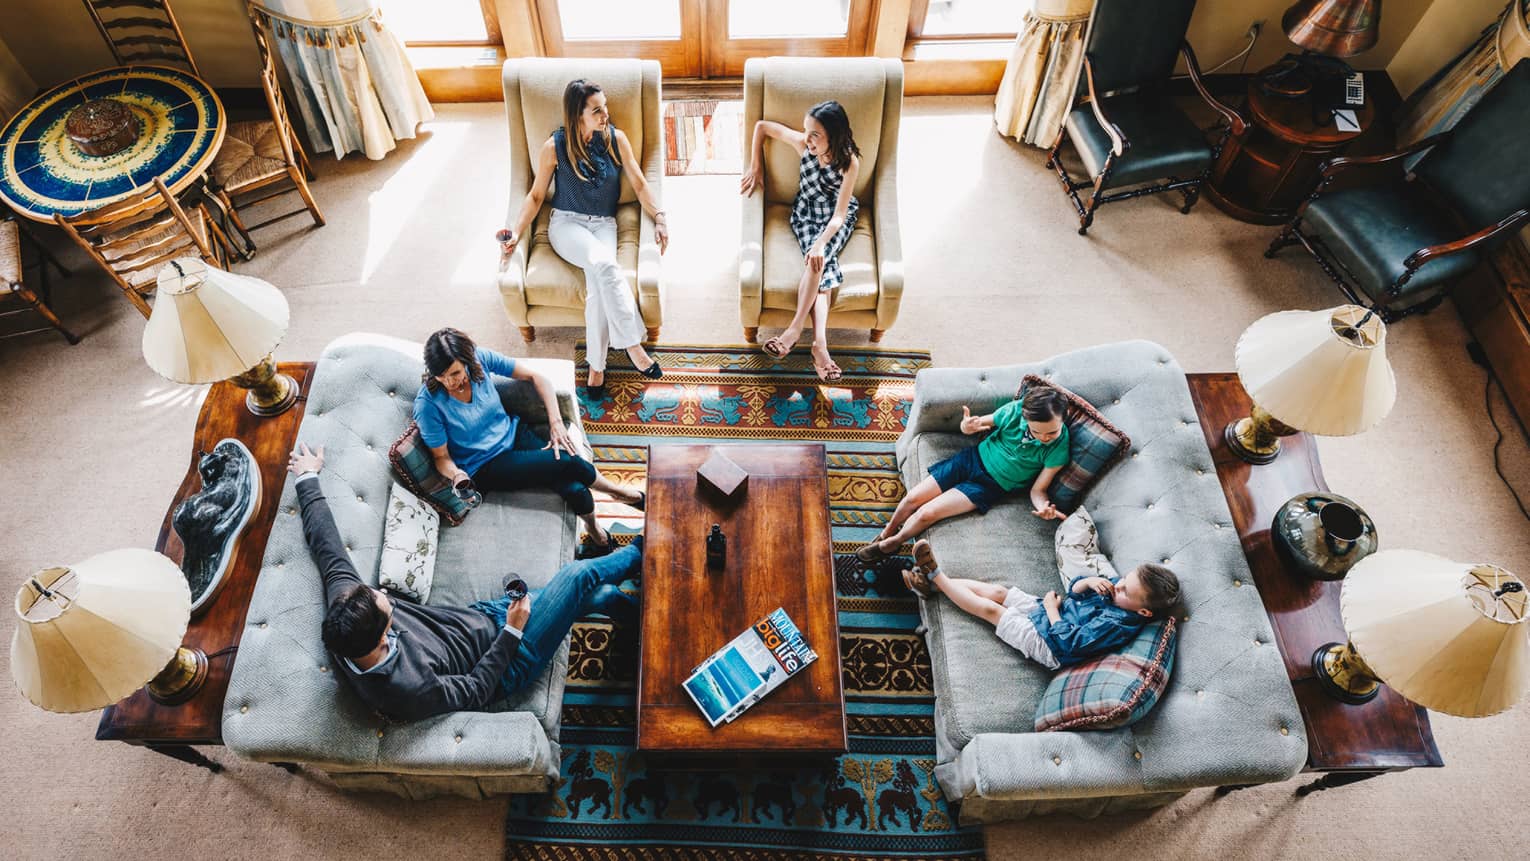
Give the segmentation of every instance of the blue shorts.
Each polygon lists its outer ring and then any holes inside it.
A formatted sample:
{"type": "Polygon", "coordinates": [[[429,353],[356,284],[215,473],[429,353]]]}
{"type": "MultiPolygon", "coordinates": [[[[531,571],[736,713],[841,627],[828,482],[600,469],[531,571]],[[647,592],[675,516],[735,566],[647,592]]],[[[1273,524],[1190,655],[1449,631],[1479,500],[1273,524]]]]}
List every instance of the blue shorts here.
{"type": "Polygon", "coordinates": [[[983,465],[976,445],[966,448],[954,455],[933,465],[928,472],[942,491],[956,489],[971,501],[979,513],[985,513],[996,503],[1008,494],[989,473],[983,465]]]}

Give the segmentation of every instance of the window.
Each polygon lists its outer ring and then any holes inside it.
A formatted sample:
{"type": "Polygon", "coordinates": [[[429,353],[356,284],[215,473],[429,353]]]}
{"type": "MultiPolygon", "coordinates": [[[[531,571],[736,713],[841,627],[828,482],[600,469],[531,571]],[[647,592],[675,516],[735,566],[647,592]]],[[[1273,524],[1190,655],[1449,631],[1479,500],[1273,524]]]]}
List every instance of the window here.
{"type": "Polygon", "coordinates": [[[558,0],[557,4],[563,40],[602,40],[617,41],[640,40],[672,40],[681,38],[681,10],[679,0],[558,0]]]}
{"type": "Polygon", "coordinates": [[[791,38],[796,37],[841,37],[846,35],[849,20],[850,0],[732,0],[728,5],[729,39],[791,38]]]}
{"type": "Polygon", "coordinates": [[[409,45],[498,45],[500,37],[493,0],[377,0],[377,5],[382,9],[388,26],[409,45]]]}
{"type": "Polygon", "coordinates": [[[911,40],[932,39],[972,39],[1011,38],[1017,35],[1026,6],[1014,0],[913,0],[910,11],[909,36],[911,40]]]}

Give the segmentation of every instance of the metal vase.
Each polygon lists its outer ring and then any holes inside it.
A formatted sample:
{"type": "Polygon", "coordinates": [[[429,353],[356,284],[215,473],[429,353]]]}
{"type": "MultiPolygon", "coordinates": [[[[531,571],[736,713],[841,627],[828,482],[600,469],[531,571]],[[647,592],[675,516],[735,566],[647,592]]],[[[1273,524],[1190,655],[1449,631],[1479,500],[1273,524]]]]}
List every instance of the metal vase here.
{"type": "Polygon", "coordinates": [[[1377,549],[1378,539],[1374,522],[1357,504],[1344,496],[1327,492],[1312,492],[1298,495],[1287,501],[1276,513],[1271,528],[1274,544],[1283,558],[1303,575],[1319,580],[1341,580],[1353,565],[1377,549]]]}

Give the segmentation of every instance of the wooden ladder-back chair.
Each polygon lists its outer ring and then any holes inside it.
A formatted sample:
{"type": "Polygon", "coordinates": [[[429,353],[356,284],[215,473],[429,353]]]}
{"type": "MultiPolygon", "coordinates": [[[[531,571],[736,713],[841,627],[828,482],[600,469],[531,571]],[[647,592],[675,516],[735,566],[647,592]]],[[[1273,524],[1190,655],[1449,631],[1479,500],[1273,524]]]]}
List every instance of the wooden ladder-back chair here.
{"type": "Polygon", "coordinates": [[[325,219],[308,186],[312,171],[287,113],[270,46],[252,11],[250,21],[261,59],[261,84],[272,119],[235,122],[228,127],[224,141],[211,169],[213,187],[227,209],[245,244],[244,257],[252,256],[256,248],[250,231],[308,211],[316,226],[324,226],[325,219]],[[248,226],[239,215],[241,210],[294,191],[302,198],[305,206],[248,226]]]}
{"type": "Polygon", "coordinates": [[[204,207],[200,204],[188,210],[170,194],[161,178],[156,177],[153,188],[102,208],[66,217],[55,213],[55,220],[118,285],[146,319],[152,311],[144,296],[155,288],[158,270],[171,260],[183,256],[196,256],[219,268],[226,268],[225,243],[204,207]]]}
{"type": "Polygon", "coordinates": [[[82,0],[119,65],[146,63],[184,67],[196,76],[201,76],[168,0],[82,0]]]}
{"type": "Polygon", "coordinates": [[[45,319],[50,326],[3,333],[0,337],[11,337],[43,331],[50,327],[60,332],[72,346],[81,339],[67,329],[48,303],[49,296],[48,265],[54,266],[62,277],[67,277],[69,273],[48,250],[35,240],[15,218],[8,214],[0,218],[0,284],[12,298],[28,306],[0,311],[0,317],[33,311],[45,319]],[[23,255],[23,245],[30,246],[36,252],[39,290],[35,291],[24,282],[25,261],[23,255]]]}

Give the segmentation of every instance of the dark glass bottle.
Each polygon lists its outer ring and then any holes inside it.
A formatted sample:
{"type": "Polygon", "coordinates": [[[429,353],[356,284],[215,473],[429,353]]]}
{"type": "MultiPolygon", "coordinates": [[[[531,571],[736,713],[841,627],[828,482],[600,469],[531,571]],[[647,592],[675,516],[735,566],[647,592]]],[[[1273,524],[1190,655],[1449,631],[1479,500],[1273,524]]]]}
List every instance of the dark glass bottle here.
{"type": "Polygon", "coordinates": [[[726,540],[718,524],[713,524],[710,532],[706,538],[706,558],[708,567],[720,569],[724,566],[726,553],[726,540]]]}

